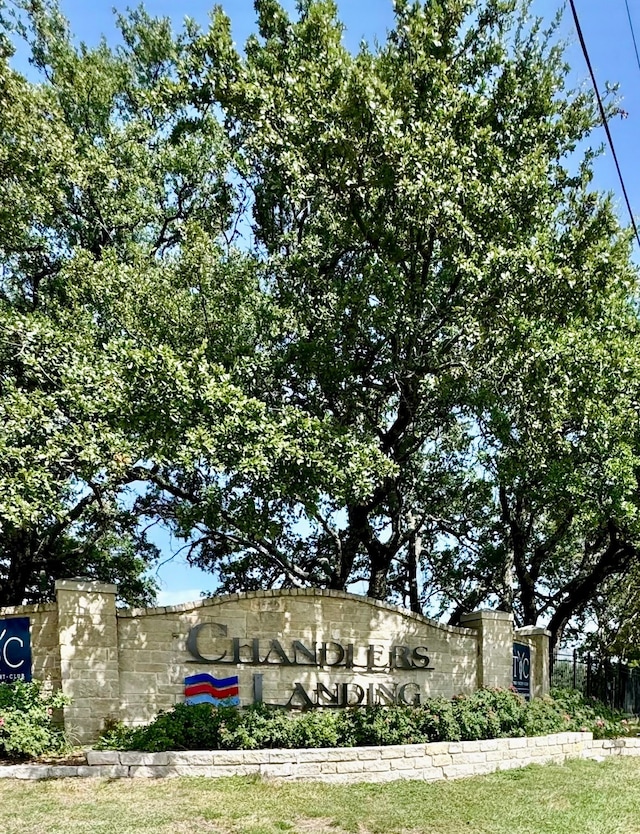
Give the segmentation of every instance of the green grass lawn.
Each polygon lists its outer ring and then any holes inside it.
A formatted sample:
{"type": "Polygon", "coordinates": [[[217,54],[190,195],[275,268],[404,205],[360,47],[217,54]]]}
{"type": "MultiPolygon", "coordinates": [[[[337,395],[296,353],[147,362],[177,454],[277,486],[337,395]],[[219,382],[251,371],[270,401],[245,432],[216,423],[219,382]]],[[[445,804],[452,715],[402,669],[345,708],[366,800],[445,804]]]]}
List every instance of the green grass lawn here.
{"type": "Polygon", "coordinates": [[[523,834],[640,834],[640,759],[618,759],[602,763],[575,761],[562,766],[538,766],[450,783],[401,782],[383,785],[328,786],[324,785],[272,783],[243,778],[216,780],[194,777],[159,781],[71,779],[36,783],[0,781],[0,833],[5,834],[245,834],[341,834],[348,831],[358,834],[523,834]]]}

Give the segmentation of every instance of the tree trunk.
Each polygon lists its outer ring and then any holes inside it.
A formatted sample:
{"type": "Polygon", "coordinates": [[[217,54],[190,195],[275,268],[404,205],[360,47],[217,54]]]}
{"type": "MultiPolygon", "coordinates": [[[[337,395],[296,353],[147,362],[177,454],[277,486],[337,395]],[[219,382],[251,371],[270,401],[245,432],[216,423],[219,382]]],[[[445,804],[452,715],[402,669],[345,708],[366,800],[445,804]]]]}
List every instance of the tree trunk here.
{"type": "Polygon", "coordinates": [[[376,565],[372,563],[367,596],[379,600],[385,600],[387,593],[387,582],[388,566],[376,565]]]}
{"type": "Polygon", "coordinates": [[[577,577],[566,585],[560,592],[564,598],[557,606],[553,615],[547,627],[551,633],[550,646],[552,652],[561,640],[564,629],[574,615],[580,613],[595,595],[602,584],[607,578],[615,574],[622,574],[637,555],[635,548],[630,545],[618,542],[616,530],[611,527],[610,532],[610,543],[591,570],[587,575],[581,578],[577,577]]]}
{"type": "Polygon", "coordinates": [[[410,536],[408,544],[407,567],[409,592],[410,610],[415,613],[422,613],[419,596],[418,577],[418,567],[421,544],[419,535],[414,531],[410,536]]]}
{"type": "Polygon", "coordinates": [[[0,607],[14,606],[23,604],[32,575],[33,570],[32,555],[32,537],[29,531],[23,529],[10,530],[4,535],[3,548],[8,558],[8,567],[5,580],[0,588],[0,607]]]}

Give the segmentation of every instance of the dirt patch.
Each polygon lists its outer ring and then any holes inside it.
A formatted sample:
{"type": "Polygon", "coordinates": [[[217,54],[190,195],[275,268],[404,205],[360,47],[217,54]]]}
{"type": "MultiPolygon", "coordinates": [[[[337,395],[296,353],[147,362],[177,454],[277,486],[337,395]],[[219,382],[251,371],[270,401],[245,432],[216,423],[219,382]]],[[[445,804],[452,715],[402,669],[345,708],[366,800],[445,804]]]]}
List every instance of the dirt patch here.
{"type": "Polygon", "coordinates": [[[87,765],[87,760],[84,752],[73,752],[71,753],[43,756],[32,759],[12,759],[0,758],[0,766],[21,765],[45,765],[68,766],[83,766],[87,765]]]}

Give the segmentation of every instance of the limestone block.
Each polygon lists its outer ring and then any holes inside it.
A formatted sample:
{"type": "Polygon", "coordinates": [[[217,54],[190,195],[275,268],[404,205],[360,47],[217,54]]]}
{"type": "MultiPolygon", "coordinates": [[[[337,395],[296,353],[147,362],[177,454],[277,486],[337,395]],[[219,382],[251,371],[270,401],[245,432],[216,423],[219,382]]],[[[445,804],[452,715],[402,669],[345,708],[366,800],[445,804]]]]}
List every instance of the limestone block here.
{"type": "Polygon", "coordinates": [[[450,742],[432,742],[425,746],[425,751],[427,754],[432,756],[442,754],[448,754],[450,742]]]}
{"type": "Polygon", "coordinates": [[[171,751],[166,753],[168,760],[168,764],[172,766],[184,765],[195,766],[212,766],[216,763],[214,756],[216,751],[171,751]]]}
{"type": "Polygon", "coordinates": [[[213,751],[212,761],[215,766],[232,766],[258,763],[264,759],[264,751],[261,758],[256,751],[231,750],[227,751],[213,751]]]}
{"type": "Polygon", "coordinates": [[[326,751],[324,748],[309,748],[307,749],[301,749],[297,750],[297,760],[301,763],[319,762],[324,760],[326,751]]]}
{"type": "Polygon", "coordinates": [[[106,778],[110,779],[121,778],[128,778],[129,774],[129,768],[125,766],[111,765],[103,765],[101,766],[79,766],[77,769],[77,776],[83,778],[106,778]]]}
{"type": "Polygon", "coordinates": [[[400,758],[404,757],[404,747],[401,745],[390,745],[388,746],[382,746],[380,749],[380,755],[382,759],[400,758]]]}
{"type": "Polygon", "coordinates": [[[258,775],[260,770],[260,765],[209,766],[201,765],[174,765],[174,769],[179,776],[199,776],[213,778],[224,778],[236,776],[241,776],[258,775]]]}
{"type": "Polygon", "coordinates": [[[169,778],[179,776],[174,766],[148,766],[142,765],[140,766],[132,766],[128,768],[130,778],[169,778]]]}
{"type": "Polygon", "coordinates": [[[424,744],[409,744],[403,746],[404,750],[404,755],[407,757],[411,757],[424,756],[427,750],[428,745],[424,744]]]}
{"type": "Polygon", "coordinates": [[[265,751],[265,752],[268,757],[268,761],[270,764],[293,763],[297,763],[297,750],[283,750],[273,749],[275,750],[265,751]]]}
{"type": "Polygon", "coordinates": [[[508,740],[508,746],[510,750],[514,750],[528,747],[526,738],[512,738],[508,740]]]}
{"type": "MultiPolygon", "coordinates": [[[[128,766],[139,766],[143,765],[150,766],[165,766],[171,764],[168,752],[147,753],[141,752],[126,752],[124,751],[119,754],[120,758],[120,764],[128,766]]],[[[98,762],[101,764],[107,764],[107,762],[98,762]]],[[[89,764],[95,764],[91,760],[89,764]]]]}
{"type": "Polygon", "coordinates": [[[391,771],[391,762],[394,760],[372,760],[370,761],[366,761],[365,766],[365,772],[376,773],[387,771],[391,771]]]}
{"type": "Polygon", "coordinates": [[[522,767],[522,765],[520,761],[514,758],[503,758],[501,761],[497,762],[497,769],[501,771],[506,770],[522,767]]]}
{"type": "Polygon", "coordinates": [[[121,755],[124,755],[117,751],[99,751],[89,750],[86,754],[87,763],[91,766],[100,766],[104,765],[109,766],[117,765],[121,764],[121,755]]]}
{"type": "MultiPolygon", "coordinates": [[[[265,750],[245,750],[240,752],[242,757],[240,761],[244,764],[261,764],[264,762],[265,754],[265,750]]],[[[216,751],[214,754],[214,763],[219,764],[219,755],[216,751]]]]}
{"type": "Polygon", "coordinates": [[[310,763],[308,764],[298,764],[295,769],[295,774],[297,778],[309,778],[311,779],[319,777],[321,773],[319,763],[310,763]]]}
{"type": "Polygon", "coordinates": [[[365,761],[379,760],[381,757],[381,752],[379,748],[368,748],[356,748],[354,752],[356,753],[358,759],[365,761]]]}
{"type": "Polygon", "coordinates": [[[11,765],[0,767],[0,779],[4,778],[26,780],[35,780],[51,778],[50,773],[51,768],[47,765],[11,765]]]}
{"type": "Polygon", "coordinates": [[[453,764],[453,755],[446,753],[448,754],[438,754],[431,757],[432,764],[436,767],[440,767],[447,766],[453,764]]]}
{"type": "Polygon", "coordinates": [[[477,750],[474,752],[468,752],[464,754],[464,759],[466,763],[473,764],[481,764],[487,762],[487,754],[477,750]]]}
{"type": "MultiPolygon", "coordinates": [[[[322,754],[325,761],[349,761],[353,756],[353,748],[328,748],[322,750],[322,754]]],[[[378,748],[382,754],[386,748],[378,748]]],[[[296,752],[295,750],[290,752],[296,752]]]]}
{"type": "Polygon", "coordinates": [[[336,770],[338,774],[363,772],[364,768],[364,762],[357,760],[352,761],[348,761],[338,762],[335,764],[337,765],[336,770]]]}
{"type": "Polygon", "coordinates": [[[405,758],[390,759],[391,770],[415,770],[418,768],[423,766],[423,759],[404,757],[405,758]]]}
{"type": "Polygon", "coordinates": [[[479,742],[479,747],[481,752],[485,752],[497,751],[499,746],[497,738],[490,740],[483,740],[479,742]]]}
{"type": "Polygon", "coordinates": [[[605,739],[598,741],[594,741],[593,744],[595,746],[601,746],[604,748],[620,748],[625,747],[628,742],[635,741],[635,739],[624,739],[621,738],[617,739],[605,739]]]}
{"type": "Polygon", "coordinates": [[[446,779],[466,778],[474,775],[474,769],[472,765],[464,764],[455,764],[443,767],[443,774],[446,779]]]}
{"type": "Polygon", "coordinates": [[[259,766],[259,773],[262,778],[269,779],[278,779],[291,777],[293,772],[293,768],[291,763],[280,763],[274,764],[268,763],[264,763],[259,766]]]}
{"type": "Polygon", "coordinates": [[[496,762],[488,762],[474,764],[473,767],[474,775],[479,776],[483,775],[487,775],[496,771],[497,767],[496,762]]]}

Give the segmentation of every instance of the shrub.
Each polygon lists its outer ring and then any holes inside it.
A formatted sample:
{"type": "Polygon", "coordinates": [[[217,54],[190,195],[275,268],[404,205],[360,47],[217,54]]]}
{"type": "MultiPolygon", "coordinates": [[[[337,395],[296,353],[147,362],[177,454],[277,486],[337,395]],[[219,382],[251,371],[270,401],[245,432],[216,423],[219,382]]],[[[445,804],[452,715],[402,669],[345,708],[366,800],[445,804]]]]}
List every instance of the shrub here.
{"type": "Polygon", "coordinates": [[[53,692],[38,682],[15,681],[11,683],[0,683],[0,755],[15,759],[30,758],[49,753],[61,752],[66,746],[66,739],[62,728],[55,724],[53,715],[55,711],[69,702],[59,691],[53,692]]]}
{"type": "Polygon", "coordinates": [[[565,721],[569,717],[567,729],[574,731],[586,730],[592,732],[595,738],[612,738],[627,734],[628,730],[628,725],[622,712],[610,708],[593,698],[585,698],[580,692],[570,689],[554,689],[551,694],[551,702],[553,706],[561,715],[565,721]]]}
{"type": "Polygon", "coordinates": [[[513,691],[493,688],[477,690],[473,695],[454,698],[454,716],[460,729],[461,737],[466,740],[492,739],[490,738],[521,736],[525,734],[523,726],[527,703],[513,691]]]}
{"type": "Polygon", "coordinates": [[[134,728],[126,726],[122,722],[108,719],[105,723],[105,728],[96,746],[96,749],[103,750],[125,750],[132,749],[131,744],[131,736],[135,732],[134,728]]]}
{"type": "Polygon", "coordinates": [[[342,711],[339,717],[340,725],[340,746],[369,746],[417,743],[428,740],[415,719],[416,708],[410,707],[391,707],[376,706],[365,708],[356,707],[342,711]]]}
{"type": "Polygon", "coordinates": [[[570,716],[565,718],[549,696],[534,699],[528,704],[524,714],[523,728],[525,736],[534,736],[567,731],[569,727],[570,716]]]}
{"type": "Polygon", "coordinates": [[[111,730],[100,743],[101,747],[148,751],[210,749],[241,749],[373,746],[547,734],[552,732],[587,729],[597,737],[624,734],[625,728],[621,715],[585,699],[577,692],[556,693],[556,698],[536,699],[528,703],[511,690],[482,689],[468,696],[459,696],[450,701],[440,698],[430,698],[421,706],[391,706],[355,707],[343,710],[319,710],[293,714],[261,704],[239,709],[223,706],[179,704],[171,710],[160,714],[147,726],[131,730],[120,727],[111,730]]]}
{"type": "Polygon", "coordinates": [[[416,708],[415,717],[418,724],[425,736],[427,741],[461,741],[461,730],[455,714],[453,702],[444,698],[435,697],[428,700],[423,707],[416,708]]]}
{"type": "Polygon", "coordinates": [[[129,739],[130,749],[137,749],[153,752],[176,749],[190,750],[199,749],[222,749],[232,746],[224,743],[240,721],[242,713],[230,707],[222,707],[215,708],[207,704],[190,705],[178,704],[170,712],[161,712],[151,724],[134,730],[129,739]]]}

